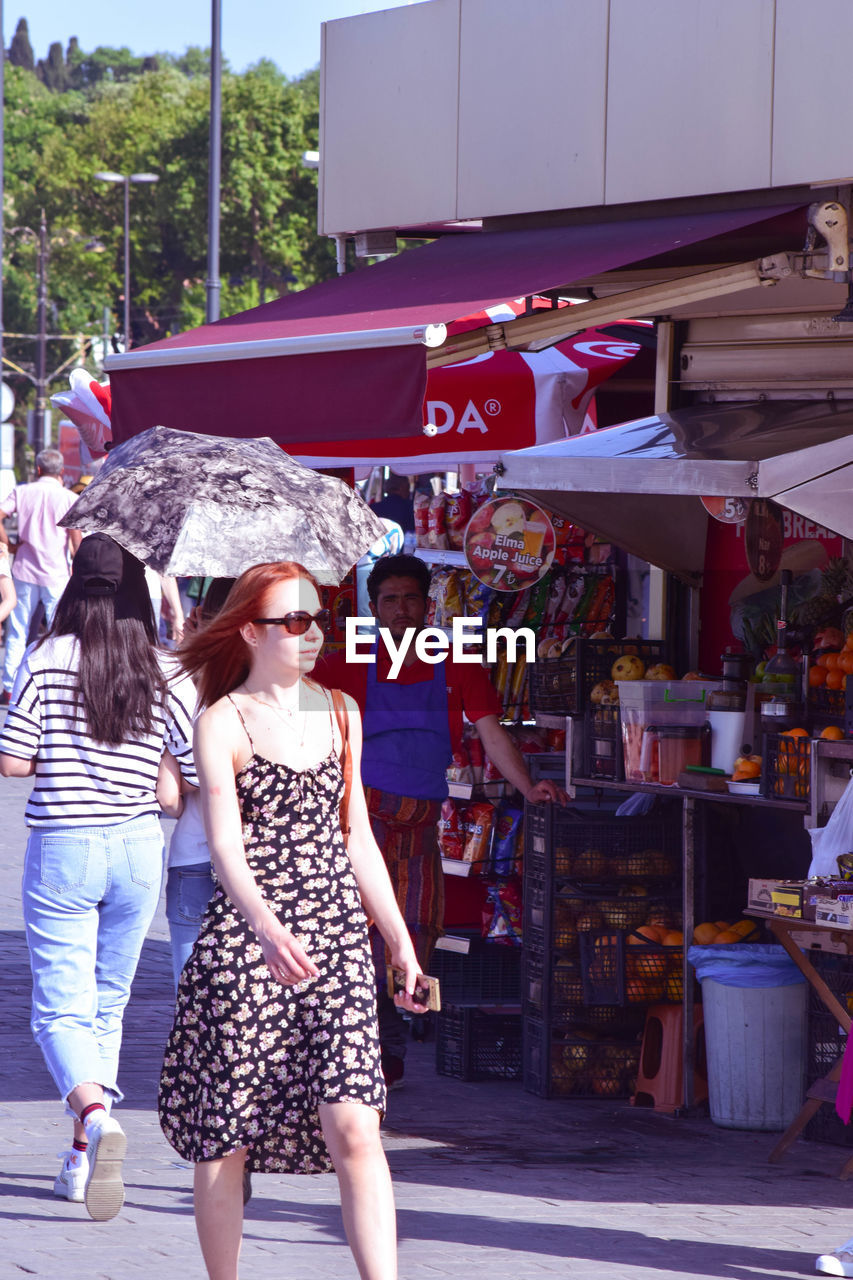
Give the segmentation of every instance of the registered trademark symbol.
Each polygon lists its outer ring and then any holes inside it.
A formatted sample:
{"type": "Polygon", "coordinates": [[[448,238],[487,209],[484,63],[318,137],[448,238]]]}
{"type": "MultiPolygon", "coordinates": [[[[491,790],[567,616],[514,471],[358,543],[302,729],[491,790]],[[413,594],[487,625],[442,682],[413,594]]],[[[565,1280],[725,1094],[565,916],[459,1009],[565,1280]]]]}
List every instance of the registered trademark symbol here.
{"type": "Polygon", "coordinates": [[[495,416],[501,412],[501,405],[499,401],[495,399],[490,399],[486,401],[484,406],[485,412],[491,416],[495,416]]]}

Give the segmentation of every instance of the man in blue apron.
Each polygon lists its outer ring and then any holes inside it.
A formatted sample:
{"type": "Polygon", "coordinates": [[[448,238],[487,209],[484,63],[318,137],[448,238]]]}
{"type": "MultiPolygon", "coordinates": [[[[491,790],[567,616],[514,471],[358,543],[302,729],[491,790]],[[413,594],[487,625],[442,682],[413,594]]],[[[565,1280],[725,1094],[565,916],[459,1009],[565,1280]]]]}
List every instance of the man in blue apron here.
{"type": "MultiPolygon", "coordinates": [[[[431,952],[444,924],[444,882],[437,836],[441,805],[448,794],[446,773],[454,747],[462,738],[463,714],[476,727],[487,755],[507,779],[531,802],[566,799],[552,781],[532,782],[521,755],[499,721],[501,704],[484,668],[476,664],[454,662],[450,656],[434,664],[421,662],[410,643],[397,678],[390,679],[391,660],[382,640],[377,641],[374,662],[348,665],[342,652],[322,658],[312,673],[324,686],[342,688],[357,700],[363,717],[362,774],[373,833],[383,854],[424,973],[428,973],[431,952]]],[[[393,555],[378,559],[367,582],[370,606],[379,628],[387,628],[397,644],[408,630],[420,631],[424,625],[431,571],[416,555],[393,555]]],[[[383,1067],[390,1088],[402,1080],[407,1030],[385,988],[385,955],[381,940],[374,953],[379,987],[379,1020],[383,1067]]]]}

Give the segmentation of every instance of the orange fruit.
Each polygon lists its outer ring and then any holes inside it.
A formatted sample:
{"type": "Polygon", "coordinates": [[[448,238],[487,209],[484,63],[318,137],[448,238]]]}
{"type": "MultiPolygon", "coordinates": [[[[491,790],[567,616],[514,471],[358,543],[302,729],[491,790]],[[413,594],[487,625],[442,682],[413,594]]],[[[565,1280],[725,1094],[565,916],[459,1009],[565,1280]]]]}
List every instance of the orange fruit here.
{"type": "Polygon", "coordinates": [[[830,725],[823,729],[820,735],[821,739],[828,740],[839,741],[844,739],[844,733],[840,726],[830,725]]]}
{"type": "Polygon", "coordinates": [[[840,656],[839,652],[829,652],[820,656],[818,662],[830,671],[834,670],[838,667],[840,656]]]}
{"type": "Polygon", "coordinates": [[[693,940],[696,945],[708,945],[713,942],[719,930],[716,924],[711,922],[706,922],[698,924],[694,929],[693,940]]]}
{"type": "Polygon", "coordinates": [[[846,674],[839,669],[831,669],[828,670],[826,682],[826,688],[832,690],[839,690],[846,687],[846,674]]]}
{"type": "Polygon", "coordinates": [[[853,632],[845,639],[844,649],[849,650],[853,650],[853,632]]]}
{"type": "Polygon", "coordinates": [[[645,946],[651,943],[660,943],[665,931],[661,927],[653,925],[641,925],[628,935],[627,942],[629,946],[645,946]]]}
{"type": "Polygon", "coordinates": [[[668,947],[683,947],[684,940],[684,936],[682,932],[678,930],[672,930],[664,934],[662,941],[662,945],[668,947]]]}
{"type": "Polygon", "coordinates": [[[784,732],[781,736],[795,738],[809,737],[808,731],[800,726],[784,732]]]}
{"type": "Polygon", "coordinates": [[[742,935],[736,932],[732,928],[719,933],[715,939],[715,944],[720,944],[739,943],[743,941],[742,935]]]}
{"type": "Polygon", "coordinates": [[[853,673],[853,651],[844,650],[840,656],[838,666],[844,673],[849,674],[853,673]]]}
{"type": "Polygon", "coordinates": [[[826,681],[828,672],[826,668],[820,665],[816,664],[809,668],[808,678],[810,688],[818,688],[824,685],[826,681]]]}

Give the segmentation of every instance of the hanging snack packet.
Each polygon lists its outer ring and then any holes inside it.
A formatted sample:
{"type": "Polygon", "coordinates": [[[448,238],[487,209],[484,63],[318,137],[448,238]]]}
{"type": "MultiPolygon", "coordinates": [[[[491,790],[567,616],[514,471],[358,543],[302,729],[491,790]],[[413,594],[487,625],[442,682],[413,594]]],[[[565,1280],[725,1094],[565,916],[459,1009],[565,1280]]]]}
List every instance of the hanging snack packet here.
{"type": "Polygon", "coordinates": [[[429,518],[430,496],[416,491],[413,502],[414,509],[415,541],[417,547],[429,547],[429,518]]]}
{"type": "Polygon", "coordinates": [[[453,751],[451,762],[447,770],[447,777],[449,781],[469,784],[473,784],[473,773],[466,745],[463,740],[453,751]]]}
{"type": "Polygon", "coordinates": [[[485,869],[492,833],[495,811],[492,803],[480,801],[471,804],[466,808],[464,821],[465,839],[463,860],[479,867],[481,871],[485,869]]]}
{"type": "Polygon", "coordinates": [[[446,798],[442,804],[441,815],[438,825],[438,839],[441,855],[446,858],[458,860],[462,860],[464,849],[464,843],[460,820],[460,813],[455,802],[452,798],[446,798]]]}
{"type": "Polygon", "coordinates": [[[441,550],[449,548],[446,526],[445,502],[446,496],[443,492],[431,498],[429,505],[429,546],[434,549],[441,550]]]}
{"type": "Polygon", "coordinates": [[[495,827],[495,838],[493,846],[491,864],[491,873],[500,877],[505,877],[516,873],[517,839],[523,822],[523,813],[521,809],[501,806],[498,811],[495,827]]]}
{"type": "Polygon", "coordinates": [[[492,917],[484,935],[488,938],[509,945],[522,946],[522,902],[520,888],[518,882],[514,879],[498,884],[490,885],[487,891],[488,897],[493,907],[492,917]]]}
{"type": "Polygon", "coordinates": [[[427,607],[425,622],[427,626],[445,626],[444,618],[446,611],[445,603],[453,570],[436,568],[432,573],[427,598],[427,607]]]}
{"type": "Polygon", "coordinates": [[[447,494],[445,506],[447,532],[450,548],[458,550],[462,550],[465,529],[473,511],[473,505],[470,493],[464,489],[455,493],[447,494]]]}

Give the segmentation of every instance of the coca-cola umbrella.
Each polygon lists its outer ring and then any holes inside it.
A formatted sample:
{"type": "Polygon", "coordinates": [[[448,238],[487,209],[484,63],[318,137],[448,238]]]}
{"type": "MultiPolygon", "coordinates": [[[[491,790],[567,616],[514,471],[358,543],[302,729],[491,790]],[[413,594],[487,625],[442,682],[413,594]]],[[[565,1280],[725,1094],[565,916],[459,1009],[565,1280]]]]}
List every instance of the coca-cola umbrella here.
{"type": "MultiPolygon", "coordinates": [[[[488,471],[506,450],[550,443],[596,428],[591,402],[597,387],[638,354],[652,327],[643,321],[620,325],[618,336],[596,329],[586,329],[545,350],[533,352],[501,350],[429,371],[421,433],[391,439],[367,436],[356,441],[306,441],[289,444],[290,452],[306,465],[319,467],[335,465],[363,468],[383,462],[400,475],[451,469],[464,462],[488,471]]],[[[462,328],[478,327],[522,313],[524,299],[489,309],[458,323],[462,328]]]]}
{"type": "Polygon", "coordinates": [[[157,572],[174,576],[236,576],[256,563],[284,560],[297,560],[325,583],[337,585],[367,550],[385,534],[385,528],[356,491],[339,479],[318,474],[300,464],[268,438],[232,440],[155,426],[110,451],[98,474],[74,504],[72,526],[87,532],[104,532],[157,572]]]}

